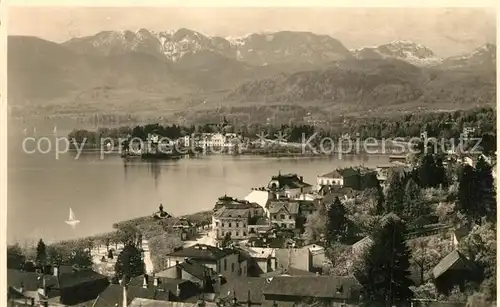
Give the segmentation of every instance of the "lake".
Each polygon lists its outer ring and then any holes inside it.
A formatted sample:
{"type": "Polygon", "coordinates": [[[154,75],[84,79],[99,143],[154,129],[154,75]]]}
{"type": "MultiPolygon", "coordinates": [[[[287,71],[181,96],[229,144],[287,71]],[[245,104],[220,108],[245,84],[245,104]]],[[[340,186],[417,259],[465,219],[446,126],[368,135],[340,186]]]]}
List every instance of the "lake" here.
{"type": "MultiPolygon", "coordinates": [[[[363,165],[370,167],[388,164],[388,156],[345,156],[341,159],[334,157],[306,158],[271,158],[248,156],[210,156],[152,163],[137,161],[124,162],[119,156],[108,156],[102,159],[96,153],[84,153],[76,160],[76,153],[64,153],[57,160],[53,149],[46,154],[37,153],[29,154],[22,151],[22,137],[16,134],[9,133],[8,168],[8,241],[28,242],[42,238],[46,241],[67,239],[97,234],[111,230],[114,222],[152,214],[162,204],[167,212],[176,215],[188,214],[211,209],[219,196],[227,195],[242,198],[247,195],[252,187],[266,186],[271,176],[279,173],[299,173],[307,183],[315,184],[317,175],[329,172],[340,167],[363,165]],[[70,207],[76,216],[81,222],[74,230],[64,222],[69,214],[70,207]]],[[[30,150],[35,146],[30,144],[30,150]]]]}

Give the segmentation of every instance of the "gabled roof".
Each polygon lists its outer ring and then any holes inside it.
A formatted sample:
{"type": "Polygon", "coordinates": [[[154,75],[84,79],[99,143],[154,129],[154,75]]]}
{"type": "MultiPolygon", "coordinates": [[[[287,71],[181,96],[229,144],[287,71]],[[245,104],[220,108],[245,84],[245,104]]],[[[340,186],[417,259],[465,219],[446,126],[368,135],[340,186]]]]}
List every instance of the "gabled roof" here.
{"type": "MultiPolygon", "coordinates": [[[[130,307],[191,307],[200,306],[196,303],[178,302],[153,300],[141,298],[137,298],[133,299],[129,306],[130,307]]],[[[215,307],[218,306],[214,303],[208,302],[204,302],[203,306],[208,307],[215,307]]]]}
{"type": "Polygon", "coordinates": [[[215,212],[213,216],[216,218],[232,218],[230,217],[237,218],[245,218],[249,217],[250,213],[250,210],[246,208],[242,209],[231,208],[225,207],[221,208],[215,212]]]}
{"type": "MultiPolygon", "coordinates": [[[[123,306],[123,286],[115,284],[111,284],[101,293],[95,301],[93,307],[103,307],[118,306],[123,306]]],[[[169,291],[157,291],[153,288],[146,288],[135,286],[129,286],[127,289],[127,304],[131,303],[133,299],[138,298],[142,298],[160,300],[167,301],[169,298],[169,291]]]]}
{"type": "MultiPolygon", "coordinates": [[[[58,281],[56,276],[39,274],[34,272],[28,272],[19,270],[11,269],[7,269],[7,284],[15,289],[19,289],[22,285],[25,291],[36,291],[41,287],[43,282],[41,277],[45,277],[45,283],[46,287],[51,288],[51,287],[58,288],[59,286],[58,281]]],[[[49,295],[50,297],[50,290],[49,295]]]]}
{"type": "Polygon", "coordinates": [[[278,277],[273,277],[269,284],[264,290],[264,295],[278,295],[287,296],[310,297],[322,298],[345,299],[351,298],[352,293],[350,292],[355,288],[361,288],[360,284],[355,278],[351,277],[325,276],[298,276],[294,277],[282,276],[276,276],[278,277]]]}
{"type": "Polygon", "coordinates": [[[438,278],[443,274],[450,269],[455,269],[468,270],[472,271],[474,266],[471,261],[466,258],[466,257],[456,250],[454,250],[446,256],[436,265],[432,271],[434,278],[438,278]]]}
{"type": "Polygon", "coordinates": [[[228,282],[222,285],[218,295],[222,298],[231,298],[231,299],[235,296],[238,302],[247,302],[250,294],[250,301],[257,304],[264,302],[263,291],[268,284],[266,278],[258,277],[248,277],[244,278],[237,278],[229,280],[228,282]]]}
{"type": "Polygon", "coordinates": [[[333,170],[335,171],[332,171],[328,173],[321,175],[318,177],[329,178],[342,178],[342,176],[340,172],[337,170],[333,170]]]}
{"type": "Polygon", "coordinates": [[[227,255],[226,252],[214,246],[207,245],[201,244],[195,244],[195,245],[172,252],[167,256],[174,257],[179,257],[190,258],[194,260],[217,260],[221,259],[227,255]]]}
{"type": "Polygon", "coordinates": [[[276,176],[272,176],[272,181],[278,181],[280,190],[281,189],[294,189],[307,187],[311,187],[311,185],[305,182],[296,174],[280,174],[276,176]]]}
{"type": "Polygon", "coordinates": [[[359,250],[359,249],[363,249],[372,245],[374,241],[373,240],[370,236],[367,236],[362,239],[358,241],[352,245],[352,248],[355,252],[359,250]]]}
{"type": "Polygon", "coordinates": [[[275,201],[270,203],[269,204],[269,213],[273,214],[278,213],[283,210],[288,213],[291,214],[298,214],[299,209],[299,205],[297,202],[285,201],[275,201]]]}
{"type": "Polygon", "coordinates": [[[269,199],[269,192],[266,190],[252,190],[244,199],[250,202],[256,203],[264,209],[269,199]]]}
{"type": "Polygon", "coordinates": [[[201,280],[202,280],[207,277],[216,274],[213,270],[206,266],[195,262],[195,261],[191,260],[187,260],[183,262],[178,264],[177,266],[188,273],[197,278],[201,280]]]}
{"type": "Polygon", "coordinates": [[[82,270],[77,272],[69,273],[63,273],[59,275],[59,282],[60,288],[66,288],[73,287],[77,285],[100,280],[108,280],[108,277],[91,270],[82,270]]]}
{"type": "Polygon", "coordinates": [[[265,278],[280,276],[316,276],[316,273],[311,272],[291,267],[287,269],[278,269],[274,271],[263,274],[261,277],[267,277],[265,278]]]}

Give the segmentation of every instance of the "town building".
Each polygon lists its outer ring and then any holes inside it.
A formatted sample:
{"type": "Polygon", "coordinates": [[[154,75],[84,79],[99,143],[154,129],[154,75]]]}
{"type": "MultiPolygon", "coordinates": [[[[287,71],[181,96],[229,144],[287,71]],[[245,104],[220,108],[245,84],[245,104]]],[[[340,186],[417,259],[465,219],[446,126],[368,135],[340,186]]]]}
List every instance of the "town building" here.
{"type": "Polygon", "coordinates": [[[462,292],[465,290],[465,284],[469,281],[473,281],[478,277],[477,273],[478,273],[477,269],[474,263],[456,250],[454,250],[446,256],[433,268],[432,273],[436,287],[440,293],[448,295],[453,288],[453,287],[458,286],[462,292]]]}
{"type": "Polygon", "coordinates": [[[308,183],[304,182],[303,177],[296,174],[282,174],[280,173],[276,176],[272,176],[272,177],[267,186],[270,191],[276,194],[285,196],[289,198],[294,198],[303,193],[308,193],[312,191],[312,185],[308,183]]]}
{"type": "Polygon", "coordinates": [[[192,238],[196,235],[197,231],[196,227],[188,220],[184,218],[180,218],[180,219],[176,221],[172,227],[173,227],[174,231],[176,231],[180,234],[181,240],[186,241],[186,240],[190,240],[192,238]]]}
{"type": "Polygon", "coordinates": [[[269,215],[271,224],[273,224],[283,228],[294,229],[296,228],[296,222],[299,215],[299,203],[286,200],[281,201],[273,201],[269,203],[269,215]]]}
{"type": "Polygon", "coordinates": [[[213,213],[212,220],[212,228],[215,233],[216,240],[222,240],[228,233],[233,240],[238,240],[247,239],[249,234],[249,228],[254,228],[250,225],[255,225],[264,215],[264,209],[259,205],[255,203],[251,203],[245,200],[239,200],[225,196],[219,199],[215,206],[216,211],[213,213]]]}
{"type": "Polygon", "coordinates": [[[248,271],[248,276],[256,276],[276,270],[276,263],[275,248],[265,248],[255,247],[241,246],[237,248],[238,252],[244,255],[249,260],[247,265],[248,271]]]}
{"type": "Polygon", "coordinates": [[[312,259],[310,250],[307,248],[280,248],[275,250],[275,256],[276,260],[277,268],[282,269],[287,269],[292,268],[308,272],[312,271],[312,259]]]}
{"type": "Polygon", "coordinates": [[[343,187],[350,188],[354,190],[362,190],[370,188],[374,188],[378,186],[377,172],[374,170],[362,167],[355,168],[351,167],[349,168],[339,169],[323,175],[318,176],[317,181],[319,186],[338,186],[343,187]]]}
{"type": "Polygon", "coordinates": [[[185,261],[185,259],[190,259],[198,263],[206,266],[214,270],[217,274],[221,274],[226,277],[234,276],[238,276],[240,269],[239,254],[233,250],[223,250],[217,247],[203,244],[197,244],[189,247],[178,249],[167,255],[167,264],[169,268],[185,261]]]}
{"type": "Polygon", "coordinates": [[[208,292],[213,293],[217,282],[219,282],[219,276],[213,269],[188,258],[183,261],[184,262],[179,262],[175,265],[168,268],[156,274],[155,276],[160,277],[172,279],[179,280],[189,281],[194,284],[200,289],[204,292],[208,292]]]}
{"type": "Polygon", "coordinates": [[[59,267],[54,265],[53,270],[53,274],[47,274],[10,269],[7,270],[8,297],[9,301],[23,304],[27,302],[39,305],[46,303],[50,305],[56,304],[73,305],[89,301],[95,299],[110,284],[107,277],[91,270],[87,269],[71,272],[60,272],[59,267]]]}
{"type": "Polygon", "coordinates": [[[352,277],[324,276],[276,276],[271,279],[263,291],[265,301],[276,302],[278,306],[282,306],[279,304],[306,302],[312,298],[322,301],[325,303],[345,306],[352,305],[356,305],[359,303],[362,287],[356,279],[352,277]]]}
{"type": "Polygon", "coordinates": [[[324,186],[343,186],[343,177],[339,171],[338,170],[334,170],[334,171],[321,175],[317,175],[317,185],[321,187],[324,186]]]}

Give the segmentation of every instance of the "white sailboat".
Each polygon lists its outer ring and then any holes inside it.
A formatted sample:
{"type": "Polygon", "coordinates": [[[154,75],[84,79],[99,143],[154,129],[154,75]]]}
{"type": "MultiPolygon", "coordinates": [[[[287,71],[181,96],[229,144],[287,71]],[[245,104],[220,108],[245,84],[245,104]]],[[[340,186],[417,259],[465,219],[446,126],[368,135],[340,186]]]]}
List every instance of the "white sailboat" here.
{"type": "Polygon", "coordinates": [[[66,222],[66,223],[74,228],[80,221],[76,219],[75,215],[74,214],[72,209],[70,207],[69,210],[69,218],[66,222]]]}

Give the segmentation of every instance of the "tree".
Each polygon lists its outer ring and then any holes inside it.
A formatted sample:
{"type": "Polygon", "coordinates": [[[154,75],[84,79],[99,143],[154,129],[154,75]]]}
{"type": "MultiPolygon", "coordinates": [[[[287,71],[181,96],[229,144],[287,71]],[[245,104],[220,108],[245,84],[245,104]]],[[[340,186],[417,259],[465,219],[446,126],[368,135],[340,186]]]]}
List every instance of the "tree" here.
{"type": "Polygon", "coordinates": [[[445,187],[448,186],[447,170],[444,166],[442,157],[441,156],[437,156],[435,162],[435,187],[441,185],[445,187]]]}
{"type": "Polygon", "coordinates": [[[117,241],[125,245],[131,244],[135,245],[137,240],[137,236],[139,232],[136,227],[135,227],[131,225],[127,224],[122,226],[117,227],[116,236],[117,241]]]}
{"type": "Polygon", "coordinates": [[[494,180],[492,174],[492,169],[490,164],[481,156],[478,161],[476,165],[475,170],[477,181],[478,186],[477,190],[480,208],[479,213],[480,217],[486,216],[489,221],[496,222],[496,193],[494,184],[494,180]]]}
{"type": "Polygon", "coordinates": [[[326,227],[326,212],[325,207],[326,206],[322,205],[319,210],[316,211],[312,214],[308,216],[306,222],[305,226],[304,237],[307,243],[316,243],[322,240],[326,227]]]}
{"type": "Polygon", "coordinates": [[[7,268],[12,269],[20,269],[25,262],[26,258],[20,246],[16,243],[17,244],[7,246],[7,268]]]}
{"type": "Polygon", "coordinates": [[[411,228],[415,228],[420,226],[426,223],[429,215],[431,211],[430,207],[427,202],[423,199],[420,187],[417,184],[411,177],[407,183],[405,188],[404,201],[404,207],[402,211],[402,215],[406,221],[408,221],[411,228]]]}
{"type": "Polygon", "coordinates": [[[418,267],[420,275],[421,282],[425,281],[424,280],[424,274],[434,267],[447,255],[452,251],[452,246],[450,245],[448,240],[442,240],[441,238],[434,236],[429,237],[422,237],[410,240],[409,240],[408,244],[412,252],[411,262],[418,267]]]}
{"type": "Polygon", "coordinates": [[[80,267],[88,267],[92,265],[92,257],[89,250],[81,249],[76,249],[72,254],[69,260],[69,264],[76,265],[80,267]]]}
{"type": "Polygon", "coordinates": [[[42,239],[40,239],[37,245],[36,252],[36,261],[40,264],[45,264],[46,260],[47,260],[46,247],[46,246],[42,239]]]}
{"type": "Polygon", "coordinates": [[[385,213],[393,212],[400,215],[403,209],[404,195],[405,192],[404,187],[403,175],[398,172],[393,172],[389,177],[387,193],[386,194],[386,198],[385,213]]]}
{"type": "Polygon", "coordinates": [[[166,233],[150,238],[148,241],[149,248],[151,252],[151,260],[156,271],[160,271],[166,269],[168,266],[168,257],[167,255],[174,251],[174,248],[181,247],[183,243],[180,236],[176,233],[166,233]]]}
{"type": "Polygon", "coordinates": [[[374,242],[368,249],[364,257],[364,266],[358,269],[356,273],[357,278],[364,287],[363,302],[366,306],[390,306],[407,302],[414,295],[410,289],[413,283],[409,278],[410,274],[410,252],[406,244],[403,234],[406,231],[405,226],[397,216],[391,214],[382,219],[382,226],[374,233],[373,238],[374,242]]]}
{"type": "Polygon", "coordinates": [[[435,187],[437,182],[436,177],[437,173],[436,172],[436,163],[435,163],[433,155],[431,153],[427,153],[422,157],[422,161],[420,166],[418,170],[419,178],[420,185],[425,188],[430,187],[435,187]]]}
{"type": "Polygon", "coordinates": [[[345,242],[345,240],[349,238],[350,224],[347,218],[347,212],[344,206],[338,197],[336,197],[333,204],[330,205],[327,210],[326,232],[325,236],[327,245],[331,246],[337,242],[345,242]]]}
{"type": "Polygon", "coordinates": [[[115,275],[120,279],[124,277],[131,278],[144,274],[144,263],[142,259],[141,253],[138,248],[131,244],[127,244],[117,258],[117,261],[115,265],[115,275]]]}
{"type": "Polygon", "coordinates": [[[458,206],[459,211],[468,216],[474,221],[476,221],[478,217],[477,202],[477,191],[475,190],[477,186],[476,181],[476,175],[474,170],[471,165],[467,165],[462,168],[461,173],[459,177],[458,198],[458,206]]]}
{"type": "Polygon", "coordinates": [[[230,245],[232,240],[231,239],[231,234],[230,232],[226,232],[221,242],[220,247],[222,248],[226,248],[230,245]]]}

